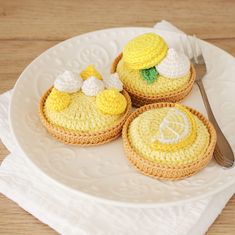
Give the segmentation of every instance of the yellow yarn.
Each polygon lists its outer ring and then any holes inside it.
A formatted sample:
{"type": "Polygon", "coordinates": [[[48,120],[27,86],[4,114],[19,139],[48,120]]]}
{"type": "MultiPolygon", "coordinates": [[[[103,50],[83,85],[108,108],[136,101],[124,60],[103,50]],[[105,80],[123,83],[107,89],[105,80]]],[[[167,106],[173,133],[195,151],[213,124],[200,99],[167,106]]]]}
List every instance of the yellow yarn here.
{"type": "Polygon", "coordinates": [[[122,116],[123,115],[105,115],[98,110],[96,106],[96,97],[87,96],[80,91],[71,94],[71,102],[69,106],[65,109],[60,112],[56,112],[50,109],[47,101],[44,108],[44,112],[46,117],[48,121],[54,124],[67,129],[72,130],[90,133],[100,131],[106,130],[113,126],[117,124],[122,116]]]}
{"type": "Polygon", "coordinates": [[[142,35],[141,35],[133,39],[127,43],[123,50],[123,57],[125,62],[129,67],[129,68],[137,70],[150,68],[158,64],[166,55],[168,49],[167,45],[162,37],[154,33],[147,33],[142,35]]]}
{"type": "Polygon", "coordinates": [[[98,94],[96,98],[96,105],[99,110],[105,114],[114,115],[120,114],[124,112],[126,108],[127,104],[126,98],[117,90],[115,89],[106,89],[98,94]]]}
{"type": "Polygon", "coordinates": [[[140,93],[147,96],[152,96],[160,94],[168,94],[183,88],[188,85],[188,80],[189,82],[191,76],[191,72],[190,72],[185,76],[180,78],[174,79],[165,78],[165,77],[159,75],[154,83],[150,84],[147,83],[141,76],[139,70],[133,70],[131,69],[125,64],[123,59],[121,59],[117,67],[117,72],[119,75],[120,80],[123,82],[124,86],[129,88],[132,90],[140,93]]]}
{"type": "Polygon", "coordinates": [[[91,76],[93,76],[100,80],[104,80],[103,79],[101,75],[95,68],[93,65],[88,65],[90,66],[86,66],[88,67],[80,73],[80,77],[81,76],[83,80],[85,80],[91,76]]]}
{"type": "MultiPolygon", "coordinates": [[[[158,141],[157,141],[151,145],[153,149],[158,150],[170,152],[168,151],[175,151],[175,150],[184,148],[192,144],[195,140],[197,133],[196,127],[196,123],[193,115],[187,109],[180,105],[176,104],[175,107],[180,110],[184,113],[186,114],[188,120],[188,124],[191,130],[190,131],[186,138],[185,138],[177,143],[162,143],[158,141]]],[[[180,118],[175,115],[175,120],[172,120],[176,123],[171,123],[169,119],[168,122],[168,126],[166,129],[165,133],[165,137],[169,139],[170,138],[174,139],[175,135],[171,135],[174,134],[171,130],[167,129],[168,127],[172,128],[173,131],[179,134],[180,134],[179,130],[182,131],[182,127],[184,130],[185,128],[184,124],[180,118]]]]}
{"type": "Polygon", "coordinates": [[[53,88],[46,101],[46,106],[49,108],[47,109],[53,111],[57,112],[61,111],[68,107],[71,101],[70,95],[67,93],[58,91],[56,88],[53,88]]]}
{"type": "Polygon", "coordinates": [[[153,138],[159,130],[159,127],[165,117],[171,108],[165,107],[163,108],[155,109],[147,111],[141,114],[136,118],[132,122],[129,127],[128,133],[128,137],[130,141],[132,146],[138,154],[144,158],[157,163],[169,165],[176,166],[184,164],[189,164],[200,159],[207,148],[209,144],[210,136],[206,126],[203,123],[198,117],[192,114],[195,121],[196,131],[196,137],[192,143],[184,146],[182,148],[165,151],[157,149],[152,149],[151,143],[153,138]]]}

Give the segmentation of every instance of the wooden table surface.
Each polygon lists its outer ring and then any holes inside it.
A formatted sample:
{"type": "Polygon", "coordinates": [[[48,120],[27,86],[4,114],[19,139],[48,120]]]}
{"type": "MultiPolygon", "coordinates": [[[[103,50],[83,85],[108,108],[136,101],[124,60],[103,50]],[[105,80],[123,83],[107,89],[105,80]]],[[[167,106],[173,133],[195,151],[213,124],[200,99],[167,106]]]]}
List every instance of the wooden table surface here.
{"type": "MultiPolygon", "coordinates": [[[[235,1],[229,0],[202,0],[177,1],[173,0],[162,1],[150,0],[121,0],[117,1],[99,0],[76,0],[72,1],[62,0],[42,0],[38,1],[22,0],[0,0],[0,93],[11,89],[22,71],[34,58],[47,49],[61,41],[83,33],[104,28],[130,26],[145,26],[150,27],[162,19],[168,20],[173,23],[188,34],[195,34],[199,37],[212,43],[235,55],[235,1]]],[[[0,195],[0,234],[35,234],[56,234],[53,230],[39,221],[2,195],[0,195]]],[[[235,195],[229,202],[221,214],[208,231],[207,235],[231,234],[235,234],[235,195]]],[[[0,142],[0,162],[9,153],[4,146],[0,142]]]]}

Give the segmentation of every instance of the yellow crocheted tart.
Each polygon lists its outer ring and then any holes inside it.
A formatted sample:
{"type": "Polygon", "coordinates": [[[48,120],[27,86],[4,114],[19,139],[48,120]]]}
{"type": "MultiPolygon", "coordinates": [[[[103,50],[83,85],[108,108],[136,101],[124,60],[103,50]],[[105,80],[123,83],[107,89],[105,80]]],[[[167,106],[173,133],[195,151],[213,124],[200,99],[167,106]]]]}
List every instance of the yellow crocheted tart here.
{"type": "Polygon", "coordinates": [[[189,81],[191,77],[191,72],[190,72],[186,75],[177,79],[170,79],[162,76],[158,76],[157,80],[153,83],[151,85],[146,82],[141,76],[139,70],[134,70],[129,68],[124,61],[123,57],[119,62],[117,66],[116,70],[119,75],[121,81],[123,82],[124,86],[133,93],[137,92],[147,96],[161,95],[163,94],[166,96],[172,93],[173,92],[183,88],[187,86],[189,81]]]}
{"type": "Polygon", "coordinates": [[[154,162],[174,166],[184,164],[188,164],[201,159],[208,146],[210,137],[208,130],[201,120],[196,117],[180,107],[172,108],[167,107],[158,109],[149,110],[138,116],[130,125],[128,135],[133,148],[144,158],[154,162]],[[185,134],[189,136],[184,137],[186,130],[190,133],[185,134]],[[159,139],[157,143],[153,143],[155,142],[154,138],[159,139]],[[189,122],[190,118],[193,122],[189,122]]]}
{"type": "MultiPolygon", "coordinates": [[[[58,126],[71,130],[90,133],[100,131],[104,131],[117,124],[120,119],[123,115],[126,105],[122,110],[122,114],[107,115],[103,113],[97,108],[96,103],[96,97],[91,96],[87,96],[80,91],[70,94],[69,95],[71,100],[69,105],[61,111],[56,111],[55,109],[51,109],[50,94],[45,102],[44,111],[45,115],[49,122],[58,126]]],[[[51,93],[53,96],[54,88],[51,93]]]]}
{"type": "Polygon", "coordinates": [[[147,104],[166,101],[167,102],[179,102],[191,92],[195,77],[195,71],[187,56],[173,48],[169,48],[162,37],[153,33],[148,33],[139,36],[129,41],[123,49],[123,52],[117,56],[112,65],[111,72],[117,72],[121,81],[123,82],[124,87],[129,93],[132,99],[133,105],[137,107],[147,104]]]}
{"type": "Polygon", "coordinates": [[[161,179],[166,179],[175,180],[184,178],[193,175],[206,166],[212,158],[216,142],[216,134],[215,130],[209,121],[194,109],[179,104],[171,103],[156,103],[143,106],[130,115],[125,124],[122,132],[124,148],[126,154],[130,162],[139,170],[143,173],[150,176],[161,179]]]}
{"type": "Polygon", "coordinates": [[[112,140],[120,136],[122,128],[131,108],[131,101],[127,92],[123,89],[123,85],[117,74],[113,74],[107,75],[103,78],[93,65],[88,65],[80,74],[67,70],[57,76],[54,82],[54,86],[47,90],[47,92],[41,97],[39,105],[39,113],[41,121],[51,135],[62,142],[67,144],[84,145],[94,145],[103,144],[112,140]]]}

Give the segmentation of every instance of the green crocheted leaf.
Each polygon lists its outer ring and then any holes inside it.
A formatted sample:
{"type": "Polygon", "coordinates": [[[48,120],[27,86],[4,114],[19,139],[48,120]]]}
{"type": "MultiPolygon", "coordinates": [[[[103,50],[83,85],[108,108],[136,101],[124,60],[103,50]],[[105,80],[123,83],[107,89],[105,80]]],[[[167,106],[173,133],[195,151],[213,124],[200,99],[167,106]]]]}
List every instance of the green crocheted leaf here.
{"type": "Polygon", "coordinates": [[[158,74],[158,72],[155,67],[151,67],[151,68],[140,70],[140,73],[143,79],[147,81],[148,84],[152,84],[157,78],[158,74]]]}

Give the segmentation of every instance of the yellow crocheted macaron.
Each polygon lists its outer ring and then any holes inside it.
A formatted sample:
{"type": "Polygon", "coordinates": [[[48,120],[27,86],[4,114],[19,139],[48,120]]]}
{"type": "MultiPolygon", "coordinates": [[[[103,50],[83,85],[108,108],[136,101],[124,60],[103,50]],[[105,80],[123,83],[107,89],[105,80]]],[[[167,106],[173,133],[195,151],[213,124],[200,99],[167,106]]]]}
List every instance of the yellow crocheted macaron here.
{"type": "Polygon", "coordinates": [[[123,50],[123,58],[125,62],[128,66],[129,68],[137,70],[142,69],[146,69],[154,66],[160,62],[166,55],[168,49],[167,45],[162,37],[154,33],[147,33],[142,35],[141,35],[133,39],[127,43],[123,50]]]}
{"type": "Polygon", "coordinates": [[[184,178],[196,173],[208,164],[212,157],[216,141],[216,133],[212,125],[197,111],[179,104],[169,103],[158,103],[156,104],[146,105],[136,110],[128,119],[124,126],[123,131],[124,148],[128,158],[137,168],[145,174],[162,179],[172,179],[172,180],[184,178]]]}

